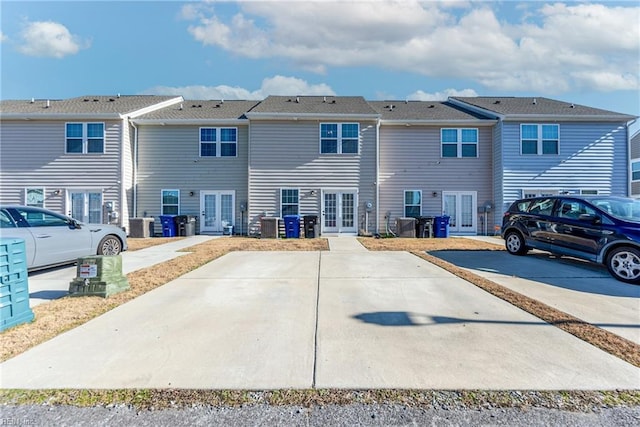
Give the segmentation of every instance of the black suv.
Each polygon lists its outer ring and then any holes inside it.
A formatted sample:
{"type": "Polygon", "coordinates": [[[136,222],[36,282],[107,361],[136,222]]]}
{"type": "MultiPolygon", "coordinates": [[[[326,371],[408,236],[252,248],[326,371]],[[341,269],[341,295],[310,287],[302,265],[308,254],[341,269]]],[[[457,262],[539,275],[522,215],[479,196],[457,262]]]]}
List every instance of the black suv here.
{"type": "Polygon", "coordinates": [[[620,197],[600,196],[575,196],[567,195],[529,198],[515,201],[504,215],[501,232],[507,251],[515,255],[524,255],[531,248],[605,264],[612,276],[621,281],[632,283],[640,283],[640,200],[620,197]]]}

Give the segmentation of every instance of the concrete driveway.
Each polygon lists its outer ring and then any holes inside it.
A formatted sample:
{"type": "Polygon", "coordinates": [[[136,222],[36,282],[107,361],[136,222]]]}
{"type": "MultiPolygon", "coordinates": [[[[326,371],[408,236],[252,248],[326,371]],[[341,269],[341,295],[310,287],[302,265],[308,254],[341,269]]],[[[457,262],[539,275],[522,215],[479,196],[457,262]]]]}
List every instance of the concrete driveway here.
{"type": "Polygon", "coordinates": [[[330,252],[233,252],[22,354],[0,365],[0,385],[4,388],[176,388],[249,389],[306,388],[537,389],[635,389],[640,387],[640,370],[564,332],[421,259],[405,252],[368,252],[353,238],[330,239],[330,252]]]}
{"type": "Polygon", "coordinates": [[[429,253],[515,291],[535,299],[564,312],[623,337],[640,345],[640,286],[620,282],[611,277],[605,267],[570,258],[561,258],[538,251],[532,251],[526,256],[514,256],[506,252],[484,251],[438,251],[429,253]]]}

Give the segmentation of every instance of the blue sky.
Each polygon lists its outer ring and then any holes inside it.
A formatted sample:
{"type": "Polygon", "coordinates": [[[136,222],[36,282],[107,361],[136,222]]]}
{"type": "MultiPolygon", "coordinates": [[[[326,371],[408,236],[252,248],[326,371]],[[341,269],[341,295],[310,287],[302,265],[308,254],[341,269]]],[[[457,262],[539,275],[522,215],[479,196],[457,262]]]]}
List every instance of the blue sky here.
{"type": "Polygon", "coordinates": [[[0,99],[57,99],[86,95],[129,94],[177,94],[189,99],[260,99],[270,95],[360,95],[370,100],[389,99],[446,99],[448,95],[477,96],[543,96],[640,116],[640,2],[452,1],[245,1],[241,2],[117,1],[1,1],[1,66],[0,99]]]}

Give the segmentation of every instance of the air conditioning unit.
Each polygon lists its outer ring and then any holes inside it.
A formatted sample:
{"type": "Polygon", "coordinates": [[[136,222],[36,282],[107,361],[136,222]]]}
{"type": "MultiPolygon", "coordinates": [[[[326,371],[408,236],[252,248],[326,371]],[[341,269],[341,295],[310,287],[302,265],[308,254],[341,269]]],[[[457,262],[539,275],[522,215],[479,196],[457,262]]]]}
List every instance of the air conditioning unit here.
{"type": "Polygon", "coordinates": [[[278,221],[279,223],[279,218],[275,217],[261,217],[261,238],[278,238],[279,226],[278,221]]]}
{"type": "Polygon", "coordinates": [[[415,218],[396,218],[396,232],[399,237],[412,238],[416,238],[416,222],[415,218]]]}

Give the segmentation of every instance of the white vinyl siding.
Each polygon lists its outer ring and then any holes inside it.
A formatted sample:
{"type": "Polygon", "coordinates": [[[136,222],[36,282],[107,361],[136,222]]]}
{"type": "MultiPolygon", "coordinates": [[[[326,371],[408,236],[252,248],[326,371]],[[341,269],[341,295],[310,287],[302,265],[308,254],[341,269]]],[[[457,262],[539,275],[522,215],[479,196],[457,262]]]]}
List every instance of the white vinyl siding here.
{"type": "Polygon", "coordinates": [[[520,143],[522,155],[555,155],[559,154],[559,125],[555,124],[521,124],[521,130],[520,143]]]}

